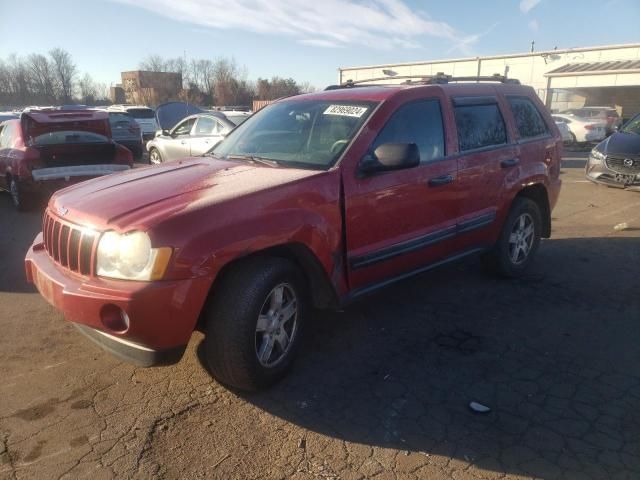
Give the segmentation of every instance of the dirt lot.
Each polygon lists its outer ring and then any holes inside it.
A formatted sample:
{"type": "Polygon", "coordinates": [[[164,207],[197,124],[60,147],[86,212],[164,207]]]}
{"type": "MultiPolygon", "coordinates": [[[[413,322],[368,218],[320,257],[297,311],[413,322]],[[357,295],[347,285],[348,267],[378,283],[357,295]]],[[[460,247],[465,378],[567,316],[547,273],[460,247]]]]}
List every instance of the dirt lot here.
{"type": "Polygon", "coordinates": [[[640,479],[640,296],[637,289],[640,260],[640,194],[599,187],[582,180],[583,154],[574,154],[563,163],[564,188],[554,216],[553,238],[543,243],[535,266],[524,280],[507,281],[485,276],[476,258],[394,286],[341,312],[317,312],[303,353],[290,377],[269,391],[249,396],[231,392],[211,380],[197,357],[203,335],[195,334],[181,363],[171,367],[142,369],[122,364],[87,341],[24,281],[22,257],[39,227],[39,213],[19,215],[11,210],[7,194],[0,194],[0,420],[0,478],[244,478],[261,479],[456,478],[541,478],[640,479]],[[491,412],[480,416],[467,408],[472,399],[492,407],[491,412]],[[626,221],[631,228],[617,233],[612,227],[626,221]]]}

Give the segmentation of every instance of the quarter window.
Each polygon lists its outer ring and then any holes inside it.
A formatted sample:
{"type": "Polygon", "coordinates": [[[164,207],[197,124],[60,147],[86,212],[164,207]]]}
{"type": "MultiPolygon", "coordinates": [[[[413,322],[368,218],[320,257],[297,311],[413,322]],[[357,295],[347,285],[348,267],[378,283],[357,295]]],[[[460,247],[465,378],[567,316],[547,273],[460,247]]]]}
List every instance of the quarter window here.
{"type": "Polygon", "coordinates": [[[540,112],[529,98],[525,97],[508,96],[507,99],[511,107],[515,119],[519,134],[521,138],[530,138],[548,134],[548,130],[540,112]]]}
{"type": "Polygon", "coordinates": [[[484,104],[456,105],[454,108],[456,124],[458,133],[459,149],[465,151],[489,146],[507,144],[507,137],[505,125],[497,103],[484,104]]]}
{"type": "Polygon", "coordinates": [[[444,157],[444,132],[439,100],[424,100],[407,104],[400,107],[386,124],[374,142],[372,150],[385,143],[414,143],[418,146],[421,162],[427,162],[444,157]]]}

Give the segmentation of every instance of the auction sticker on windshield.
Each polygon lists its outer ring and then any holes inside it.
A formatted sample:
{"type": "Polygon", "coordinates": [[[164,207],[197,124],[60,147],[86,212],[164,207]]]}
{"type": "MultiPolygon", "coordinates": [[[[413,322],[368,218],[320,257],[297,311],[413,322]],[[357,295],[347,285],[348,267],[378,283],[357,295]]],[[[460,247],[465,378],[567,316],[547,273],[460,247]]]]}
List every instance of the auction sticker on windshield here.
{"type": "Polygon", "coordinates": [[[359,118],[367,111],[367,107],[346,105],[330,105],[324,112],[325,115],[334,115],[354,117],[359,118]]]}

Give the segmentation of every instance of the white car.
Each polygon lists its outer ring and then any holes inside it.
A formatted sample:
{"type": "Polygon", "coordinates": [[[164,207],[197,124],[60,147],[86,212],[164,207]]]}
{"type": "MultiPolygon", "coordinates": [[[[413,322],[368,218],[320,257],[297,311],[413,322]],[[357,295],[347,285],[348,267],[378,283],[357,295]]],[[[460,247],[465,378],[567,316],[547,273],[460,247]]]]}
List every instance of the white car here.
{"type": "Polygon", "coordinates": [[[135,119],[135,120],[140,127],[143,139],[145,142],[154,138],[159,127],[156,121],[155,115],[155,111],[151,108],[145,106],[125,105],[113,105],[108,108],[109,111],[116,111],[125,112],[135,119]]]}
{"type": "Polygon", "coordinates": [[[557,127],[561,134],[563,142],[566,143],[571,143],[573,142],[573,138],[571,134],[571,132],[568,125],[565,121],[559,120],[555,120],[555,123],[557,127]]]}
{"type": "Polygon", "coordinates": [[[570,131],[571,139],[571,143],[599,142],[605,138],[607,131],[606,132],[607,123],[602,121],[565,114],[554,114],[552,116],[555,122],[561,122],[566,124],[570,131]]]}

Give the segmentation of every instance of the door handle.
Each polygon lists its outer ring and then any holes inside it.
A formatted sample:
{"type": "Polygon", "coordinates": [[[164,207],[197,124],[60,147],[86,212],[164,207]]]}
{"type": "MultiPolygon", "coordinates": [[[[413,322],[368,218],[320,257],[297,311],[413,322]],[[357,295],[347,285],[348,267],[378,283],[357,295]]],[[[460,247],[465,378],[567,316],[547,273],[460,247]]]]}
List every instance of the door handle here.
{"type": "Polygon", "coordinates": [[[429,180],[428,183],[429,186],[433,187],[445,185],[453,182],[455,178],[451,175],[444,175],[442,176],[436,177],[429,180]]]}
{"type": "Polygon", "coordinates": [[[500,166],[501,164],[501,168],[508,168],[513,167],[519,164],[519,159],[517,158],[514,158],[510,159],[501,161],[500,166]]]}

